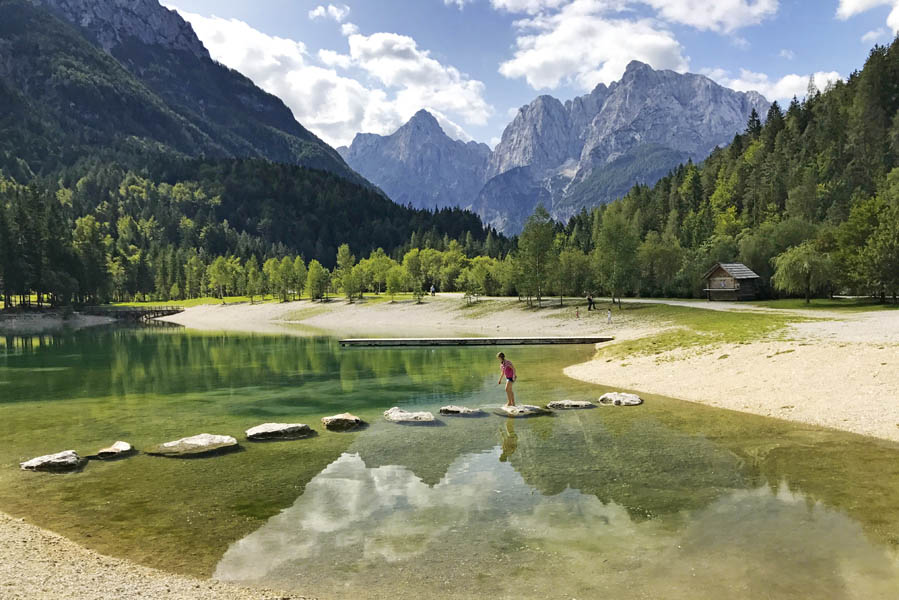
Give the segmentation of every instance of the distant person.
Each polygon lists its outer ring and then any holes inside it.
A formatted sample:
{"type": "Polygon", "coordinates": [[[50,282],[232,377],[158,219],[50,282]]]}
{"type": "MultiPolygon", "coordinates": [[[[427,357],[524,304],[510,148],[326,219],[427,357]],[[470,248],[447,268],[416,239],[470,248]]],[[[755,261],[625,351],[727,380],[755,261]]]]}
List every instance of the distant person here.
{"type": "Polygon", "coordinates": [[[587,295],[588,309],[588,311],[596,309],[595,308],[595,303],[593,298],[592,293],[591,293],[587,295]]]}
{"type": "Polygon", "coordinates": [[[435,287],[433,283],[430,287],[430,294],[431,296],[435,296],[435,287]]]}
{"type": "Polygon", "coordinates": [[[576,319],[579,319],[579,307],[576,307],[576,319]]]}
{"type": "Polygon", "coordinates": [[[498,385],[502,383],[504,377],[506,381],[505,389],[507,396],[507,401],[506,406],[515,406],[515,401],[513,388],[513,384],[517,378],[515,369],[512,363],[506,359],[504,353],[501,352],[496,355],[500,361],[501,367],[501,374],[498,381],[498,385]]]}
{"type": "Polygon", "coordinates": [[[608,308],[607,311],[607,324],[611,324],[612,322],[612,313],[611,308],[608,308]]]}

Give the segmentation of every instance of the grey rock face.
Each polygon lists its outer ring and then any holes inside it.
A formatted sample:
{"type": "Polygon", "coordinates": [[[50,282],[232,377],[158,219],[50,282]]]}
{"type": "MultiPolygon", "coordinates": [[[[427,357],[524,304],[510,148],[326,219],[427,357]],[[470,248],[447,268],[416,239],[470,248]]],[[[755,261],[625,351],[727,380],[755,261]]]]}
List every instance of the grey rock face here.
{"type": "Polygon", "coordinates": [[[36,457],[20,464],[21,469],[25,470],[59,472],[67,472],[80,469],[86,463],[86,459],[81,457],[73,450],[67,450],[58,453],[36,457]]]}
{"type": "Polygon", "coordinates": [[[579,409],[588,409],[595,408],[595,405],[591,401],[565,400],[550,401],[546,406],[549,409],[558,409],[562,410],[579,409]]]}
{"type": "Polygon", "coordinates": [[[386,420],[397,423],[431,423],[435,422],[435,416],[430,412],[425,411],[413,412],[407,411],[397,407],[393,407],[384,412],[384,416],[386,420]]]}
{"type": "Polygon", "coordinates": [[[230,436],[204,433],[164,443],[147,450],[147,454],[159,456],[174,457],[190,457],[235,450],[239,447],[237,440],[230,436]]]}
{"type": "Polygon", "coordinates": [[[638,396],[634,394],[621,392],[610,392],[602,395],[599,399],[599,403],[602,405],[625,406],[633,406],[642,404],[643,400],[638,396]]]}
{"type": "Polygon", "coordinates": [[[349,413],[342,413],[337,415],[322,418],[321,420],[324,427],[329,430],[334,431],[348,431],[359,428],[365,424],[363,420],[349,413]]]}
{"type": "Polygon", "coordinates": [[[440,408],[439,413],[445,416],[478,416],[484,414],[482,410],[456,405],[448,405],[440,408]]]}
{"type": "Polygon", "coordinates": [[[349,148],[338,149],[349,165],[384,190],[396,202],[424,208],[455,206],[472,209],[488,224],[505,233],[517,234],[538,203],[543,203],[555,218],[565,220],[581,210],[616,199],[637,183],[650,185],[687,159],[703,161],[715,147],[730,144],[735,134],[743,130],[753,107],[763,116],[771,105],[756,92],[742,93],[726,89],[704,76],[655,70],[636,60],[629,65],[621,80],[608,86],[600,84],[591,92],[563,103],[544,94],[520,109],[491,153],[486,146],[454,141],[445,135],[433,117],[423,110],[391,136],[358,134],[349,148]]]}
{"type": "Polygon", "coordinates": [[[129,443],[122,441],[117,441],[109,447],[99,450],[96,454],[97,458],[105,460],[123,457],[131,454],[135,452],[134,447],[129,443]]]}
{"type": "Polygon", "coordinates": [[[351,167],[383,190],[395,202],[420,208],[435,209],[450,206],[464,206],[471,203],[485,181],[486,164],[490,151],[488,146],[474,142],[464,143],[446,135],[434,117],[422,109],[404,125],[389,136],[360,133],[354,139],[350,147],[338,147],[338,152],[351,167]]]}
{"type": "Polygon", "coordinates": [[[108,52],[128,38],[134,38],[146,44],[158,45],[173,49],[188,51],[198,57],[208,57],[207,51],[190,26],[174,11],[161,6],[157,0],[31,0],[36,4],[47,6],[71,22],[82,26],[94,35],[98,44],[108,52]]]}
{"type": "Polygon", "coordinates": [[[308,437],[315,433],[308,424],[301,424],[266,423],[250,428],[245,433],[248,440],[281,440],[298,439],[308,437]]]}
{"type": "Polygon", "coordinates": [[[764,116],[770,105],[760,94],[736,92],[723,87],[704,76],[655,70],[643,63],[632,61],[621,80],[608,86],[600,84],[591,93],[560,104],[543,95],[522,108],[507,128],[491,157],[487,176],[494,178],[509,173],[502,181],[489,180],[474,204],[475,209],[488,223],[507,233],[517,233],[536,204],[500,215],[490,211],[496,199],[518,196],[523,188],[532,189],[531,197],[544,196],[541,200],[554,217],[565,220],[583,208],[609,202],[636,183],[652,184],[668,171],[687,159],[702,161],[717,147],[730,143],[734,135],[743,130],[752,109],[764,116]],[[634,168],[644,155],[648,156],[647,164],[634,168]],[[640,177],[639,172],[649,172],[649,177],[640,177]],[[515,170],[526,165],[529,171],[515,170]],[[624,175],[636,171],[638,175],[624,175]]]}

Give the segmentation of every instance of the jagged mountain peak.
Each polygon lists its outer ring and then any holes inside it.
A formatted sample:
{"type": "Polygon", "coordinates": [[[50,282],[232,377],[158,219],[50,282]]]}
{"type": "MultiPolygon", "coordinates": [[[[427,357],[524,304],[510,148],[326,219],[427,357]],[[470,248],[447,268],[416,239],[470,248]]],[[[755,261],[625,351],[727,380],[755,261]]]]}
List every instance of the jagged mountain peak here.
{"type": "Polygon", "coordinates": [[[191,27],[177,12],[160,5],[157,0],[31,0],[35,5],[47,7],[71,22],[80,26],[94,36],[96,43],[109,53],[129,38],[134,38],[146,44],[190,52],[199,58],[208,58],[208,52],[191,27]]]}

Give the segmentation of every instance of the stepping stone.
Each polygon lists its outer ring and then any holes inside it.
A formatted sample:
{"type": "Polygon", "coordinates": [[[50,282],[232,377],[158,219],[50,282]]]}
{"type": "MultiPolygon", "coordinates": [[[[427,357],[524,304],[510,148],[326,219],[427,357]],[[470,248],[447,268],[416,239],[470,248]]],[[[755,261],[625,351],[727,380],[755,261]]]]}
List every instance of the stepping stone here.
{"type": "Polygon", "coordinates": [[[329,430],[334,431],[349,431],[361,427],[366,424],[363,420],[349,413],[342,413],[337,415],[322,418],[321,420],[324,427],[329,430]]]}
{"type": "Polygon", "coordinates": [[[516,418],[529,417],[552,414],[551,411],[541,407],[532,405],[526,405],[506,406],[504,405],[495,410],[497,415],[516,418]]]}
{"type": "Polygon", "coordinates": [[[135,452],[134,447],[129,443],[122,441],[117,441],[111,446],[100,450],[96,453],[95,457],[102,460],[106,460],[120,458],[127,456],[135,452]]]}
{"type": "Polygon", "coordinates": [[[36,457],[20,464],[21,469],[26,470],[56,472],[68,472],[81,469],[88,460],[81,457],[73,450],[67,450],[58,453],[36,457]]]}
{"type": "Polygon", "coordinates": [[[169,457],[193,457],[217,453],[222,453],[239,449],[238,441],[234,437],[228,436],[203,433],[201,434],[164,443],[147,450],[146,454],[169,457]]]}
{"type": "Polygon", "coordinates": [[[642,404],[643,400],[639,396],[630,393],[616,392],[610,392],[602,395],[599,399],[599,403],[602,405],[627,406],[633,406],[642,404]]]}
{"type": "Polygon", "coordinates": [[[265,423],[248,429],[245,433],[248,440],[286,440],[299,439],[312,436],[315,433],[308,424],[265,423]]]}
{"type": "Polygon", "coordinates": [[[424,411],[416,412],[412,412],[404,410],[398,407],[393,407],[383,413],[386,420],[397,423],[431,423],[435,422],[435,416],[430,412],[424,411]]]}
{"type": "Polygon", "coordinates": [[[566,399],[562,400],[550,401],[545,408],[552,409],[566,410],[575,409],[591,409],[596,407],[591,401],[577,400],[571,400],[566,399]]]}
{"type": "Polygon", "coordinates": [[[439,414],[447,416],[479,416],[485,414],[481,409],[476,409],[455,405],[448,405],[440,408],[439,410],[439,414]]]}

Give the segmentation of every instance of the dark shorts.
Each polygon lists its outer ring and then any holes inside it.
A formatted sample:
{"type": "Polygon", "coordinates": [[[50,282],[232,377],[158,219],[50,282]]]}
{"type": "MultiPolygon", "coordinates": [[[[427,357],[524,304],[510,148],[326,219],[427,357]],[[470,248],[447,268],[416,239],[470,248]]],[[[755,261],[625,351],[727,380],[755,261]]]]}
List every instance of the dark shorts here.
{"type": "Polygon", "coordinates": [[[513,382],[514,384],[514,379],[510,378],[507,377],[507,382],[513,382]]]}

